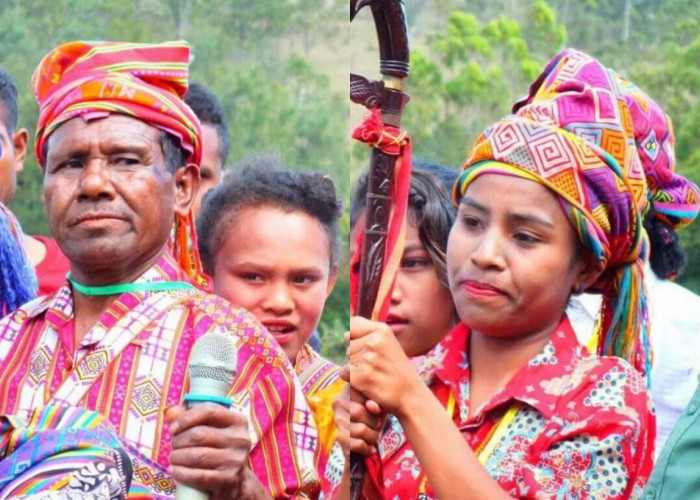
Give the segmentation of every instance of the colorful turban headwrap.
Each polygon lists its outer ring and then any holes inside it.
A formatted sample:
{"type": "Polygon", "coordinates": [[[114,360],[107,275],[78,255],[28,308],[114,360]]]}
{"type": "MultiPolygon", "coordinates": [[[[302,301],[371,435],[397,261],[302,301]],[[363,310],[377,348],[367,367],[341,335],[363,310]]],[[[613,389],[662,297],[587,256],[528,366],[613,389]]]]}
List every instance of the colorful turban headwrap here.
{"type": "MultiPolygon", "coordinates": [[[[183,41],[147,44],[112,42],[89,42],[77,41],[64,44],[49,52],[42,60],[33,74],[31,84],[40,109],[35,142],[35,153],[40,166],[45,164],[44,154],[46,141],[57,128],[70,119],[81,116],[86,121],[102,118],[114,113],[136,118],[172,135],[178,139],[182,148],[189,153],[188,162],[199,166],[201,157],[201,131],[198,119],[183,99],[188,87],[189,46],[183,41]]],[[[191,213],[187,218],[177,218],[173,250],[181,265],[198,284],[207,287],[207,279],[201,269],[192,217],[191,213]]]]}
{"type": "Polygon", "coordinates": [[[649,373],[648,310],[643,282],[644,262],[648,255],[648,241],[642,223],[642,209],[647,203],[647,182],[636,146],[633,124],[628,104],[617,83],[616,75],[587,54],[567,48],[555,57],[531,86],[528,96],[514,105],[513,114],[493,124],[475,142],[454,189],[455,201],[459,200],[474,179],[483,174],[494,173],[517,176],[538,182],[552,189],[559,197],[562,207],[584,246],[592,252],[604,270],[592,289],[603,293],[603,305],[597,335],[597,350],[600,355],[614,355],[627,359],[639,370],[649,373]]]}
{"type": "Polygon", "coordinates": [[[697,216],[700,209],[700,192],[694,183],[675,172],[675,140],[671,118],[665,114],[658,104],[636,85],[618,76],[618,84],[630,111],[638,154],[642,163],[648,186],[648,199],[654,216],[675,230],[682,228],[691,223],[697,216]]]}

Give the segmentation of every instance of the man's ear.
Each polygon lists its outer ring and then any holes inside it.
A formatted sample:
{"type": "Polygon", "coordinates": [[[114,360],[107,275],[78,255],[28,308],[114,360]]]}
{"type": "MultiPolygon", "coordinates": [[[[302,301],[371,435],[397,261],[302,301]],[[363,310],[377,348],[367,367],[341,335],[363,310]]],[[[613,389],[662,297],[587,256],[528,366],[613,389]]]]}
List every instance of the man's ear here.
{"type": "Polygon", "coordinates": [[[14,157],[14,169],[17,174],[22,171],[24,166],[24,162],[26,158],[28,141],[28,130],[22,128],[15,131],[13,135],[14,157]]]}
{"type": "Polygon", "coordinates": [[[175,190],[175,204],[174,209],[176,214],[186,217],[189,213],[193,204],[200,186],[201,180],[198,166],[190,163],[182,167],[178,168],[174,174],[175,190]]]}
{"type": "Polygon", "coordinates": [[[330,296],[332,292],[337,281],[338,276],[339,272],[339,268],[337,264],[333,264],[330,271],[327,287],[326,294],[326,300],[330,296]]]}

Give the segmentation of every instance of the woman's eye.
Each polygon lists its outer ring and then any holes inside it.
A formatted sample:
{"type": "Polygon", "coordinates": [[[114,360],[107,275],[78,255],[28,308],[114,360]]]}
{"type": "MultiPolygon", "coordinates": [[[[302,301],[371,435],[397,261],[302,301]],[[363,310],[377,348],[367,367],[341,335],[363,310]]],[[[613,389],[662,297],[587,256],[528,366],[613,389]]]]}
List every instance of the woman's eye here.
{"type": "Polygon", "coordinates": [[[260,274],[251,272],[249,273],[242,273],[239,275],[243,280],[252,281],[262,281],[262,277],[260,274]]]}
{"type": "Polygon", "coordinates": [[[428,266],[432,263],[429,259],[424,259],[415,258],[411,259],[403,259],[401,266],[403,268],[410,269],[423,268],[428,266]]]}
{"type": "Polygon", "coordinates": [[[469,229],[477,229],[480,225],[480,221],[478,218],[470,216],[467,216],[463,217],[463,222],[465,226],[469,229]]]}
{"type": "Polygon", "coordinates": [[[536,243],[541,240],[533,236],[526,233],[515,233],[514,238],[518,241],[524,243],[536,243]]]}

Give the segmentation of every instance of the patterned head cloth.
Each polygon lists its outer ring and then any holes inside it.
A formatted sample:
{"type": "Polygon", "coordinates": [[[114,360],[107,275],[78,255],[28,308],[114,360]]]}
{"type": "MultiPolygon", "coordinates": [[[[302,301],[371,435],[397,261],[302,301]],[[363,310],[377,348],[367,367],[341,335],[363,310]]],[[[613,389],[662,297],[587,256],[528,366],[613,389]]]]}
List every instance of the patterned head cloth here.
{"type": "MultiPolygon", "coordinates": [[[[40,165],[45,163],[44,153],[46,141],[59,126],[76,116],[88,120],[103,118],[113,113],[126,115],[143,121],[178,138],[182,148],[190,153],[187,161],[199,165],[201,157],[200,124],[194,113],[183,100],[188,84],[189,46],[181,41],[152,44],[109,42],[87,42],[77,41],[61,45],[47,54],[37,67],[32,77],[32,85],[39,107],[39,117],[36,134],[35,153],[40,165]]],[[[181,265],[198,284],[208,286],[201,269],[191,213],[187,218],[179,217],[176,221],[176,232],[173,249],[181,265]]]]}
{"type": "Polygon", "coordinates": [[[649,354],[647,333],[648,317],[643,281],[643,267],[648,251],[648,242],[643,228],[641,210],[646,204],[647,183],[635,144],[635,137],[629,107],[617,84],[615,75],[590,56],[568,48],[556,56],[532,85],[528,97],[514,105],[512,114],[488,128],[475,142],[454,191],[455,200],[459,200],[473,180],[481,174],[494,173],[517,176],[536,181],[550,188],[559,196],[562,207],[585,247],[590,250],[605,271],[591,289],[603,292],[603,309],[598,334],[598,353],[626,358],[639,369],[648,372],[649,354]]]}
{"type": "Polygon", "coordinates": [[[675,172],[675,155],[674,151],[675,141],[671,119],[647,94],[634,84],[618,76],[618,84],[630,111],[638,154],[641,160],[648,185],[648,197],[654,216],[667,224],[674,229],[679,229],[691,223],[700,212],[700,192],[695,184],[675,172]]]}

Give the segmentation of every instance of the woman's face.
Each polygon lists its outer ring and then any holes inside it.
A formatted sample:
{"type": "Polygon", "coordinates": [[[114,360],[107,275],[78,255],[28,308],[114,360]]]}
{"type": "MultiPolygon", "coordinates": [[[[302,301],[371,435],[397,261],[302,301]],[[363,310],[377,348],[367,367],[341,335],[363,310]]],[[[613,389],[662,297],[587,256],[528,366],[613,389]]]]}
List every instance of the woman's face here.
{"type": "MultiPolygon", "coordinates": [[[[400,266],[395,279],[387,323],[395,334],[405,353],[409,356],[425,354],[445,336],[454,324],[454,307],[449,289],[440,283],[433,261],[420,240],[418,229],[409,219],[404,250],[400,266]]],[[[350,236],[351,258],[357,250],[357,235],[362,226],[363,215],[359,215],[359,222],[352,229],[350,236]]]]}
{"type": "Polygon", "coordinates": [[[331,266],[329,239],[324,227],[317,219],[302,212],[286,212],[277,208],[261,206],[243,209],[229,225],[215,259],[213,282],[215,293],[253,313],[279,343],[293,364],[302,345],[309,340],[320,319],[326,299],[333,289],[337,275],[337,266],[331,266]]]}
{"type": "Polygon", "coordinates": [[[483,174],[471,183],[461,201],[457,218],[450,234],[447,253],[448,275],[451,290],[460,319],[475,331],[488,336],[513,337],[534,334],[556,326],[561,319],[570,294],[587,276],[584,259],[579,256],[576,234],[566,217],[555,194],[548,188],[536,182],[511,176],[495,174],[483,174]]]}

